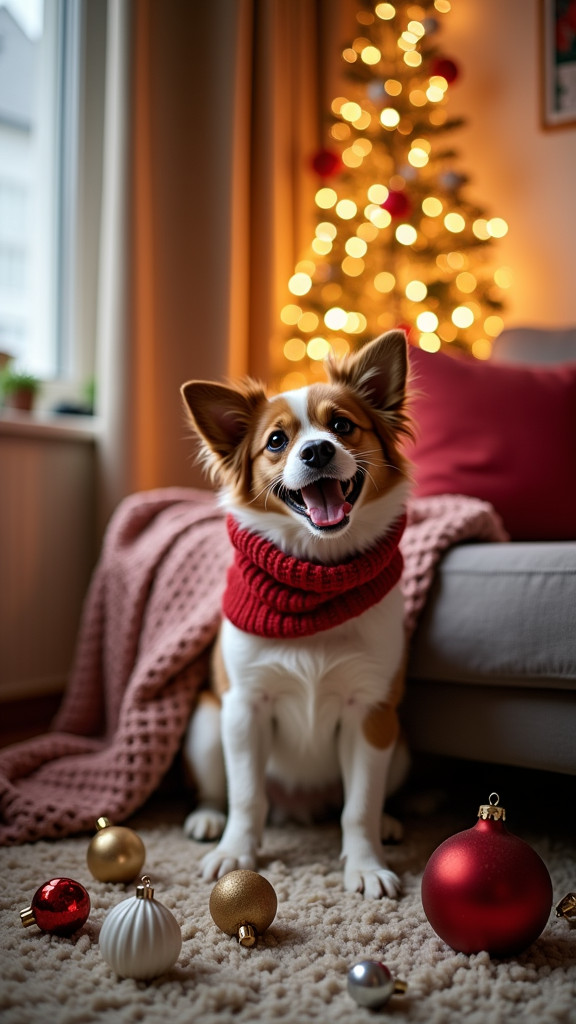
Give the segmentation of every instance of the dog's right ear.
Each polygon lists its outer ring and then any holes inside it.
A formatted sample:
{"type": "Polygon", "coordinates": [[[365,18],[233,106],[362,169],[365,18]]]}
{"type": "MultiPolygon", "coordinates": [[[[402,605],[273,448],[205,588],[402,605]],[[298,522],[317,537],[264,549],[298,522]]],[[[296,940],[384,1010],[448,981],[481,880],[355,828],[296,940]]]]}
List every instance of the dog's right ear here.
{"type": "Polygon", "coordinates": [[[263,386],[256,381],[246,380],[236,387],[218,383],[202,381],[190,381],[182,386],[181,393],[191,422],[201,441],[203,458],[211,469],[232,468],[236,464],[256,409],[267,400],[263,386]]]}

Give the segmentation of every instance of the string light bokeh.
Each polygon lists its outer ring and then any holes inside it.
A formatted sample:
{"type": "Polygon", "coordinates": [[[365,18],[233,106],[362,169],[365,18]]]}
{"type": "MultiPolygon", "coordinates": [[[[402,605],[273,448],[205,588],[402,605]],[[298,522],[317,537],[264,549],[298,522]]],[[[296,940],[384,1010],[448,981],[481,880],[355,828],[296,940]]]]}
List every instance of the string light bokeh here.
{"type": "Polygon", "coordinates": [[[490,215],[469,197],[469,183],[449,136],[464,123],[448,114],[449,91],[459,80],[459,65],[441,49],[442,20],[450,15],[450,0],[385,3],[358,0],[358,36],[343,49],[346,93],[333,99],[326,146],[312,157],[319,183],[314,198],[317,219],[314,236],[289,279],[286,301],[280,312],[281,329],[274,343],[273,364],[281,388],[297,387],[323,375],[321,363],[330,351],[340,356],[387,329],[402,326],[409,332],[410,341],[431,352],[448,347],[464,349],[478,358],[488,358],[494,338],[502,331],[505,293],[513,281],[510,268],[494,265],[494,243],[508,232],[504,218],[490,215]]]}

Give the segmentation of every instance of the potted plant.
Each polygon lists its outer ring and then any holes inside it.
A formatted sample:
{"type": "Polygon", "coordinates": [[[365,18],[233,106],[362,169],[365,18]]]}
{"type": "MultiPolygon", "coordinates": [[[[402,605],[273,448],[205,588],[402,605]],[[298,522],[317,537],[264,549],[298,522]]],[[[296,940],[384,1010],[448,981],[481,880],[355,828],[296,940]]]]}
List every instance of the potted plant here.
{"type": "Polygon", "coordinates": [[[19,371],[8,365],[0,372],[0,392],[4,407],[9,408],[28,411],[32,410],[36,396],[40,387],[40,381],[33,375],[23,371],[19,371]]]}

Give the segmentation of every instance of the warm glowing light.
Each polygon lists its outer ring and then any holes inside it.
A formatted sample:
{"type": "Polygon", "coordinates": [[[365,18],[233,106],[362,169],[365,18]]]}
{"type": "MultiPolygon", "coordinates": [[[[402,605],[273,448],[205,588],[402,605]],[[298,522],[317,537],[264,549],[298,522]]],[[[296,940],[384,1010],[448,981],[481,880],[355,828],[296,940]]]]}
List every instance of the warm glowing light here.
{"type": "Polygon", "coordinates": [[[473,356],[481,360],[486,360],[490,358],[492,347],[492,343],[487,339],[481,338],[474,341],[471,348],[473,356]]]}
{"type": "Polygon", "coordinates": [[[378,229],[373,223],[364,222],[358,226],[357,231],[358,236],[368,243],[374,241],[378,235],[378,229]]]}
{"type": "Polygon", "coordinates": [[[406,224],[401,224],[396,228],[395,235],[396,239],[400,244],[408,246],[413,244],[417,238],[417,231],[412,225],[406,224]]]}
{"type": "Polygon", "coordinates": [[[354,258],[360,258],[364,256],[367,250],[367,243],[358,237],[351,237],[346,241],[345,248],[348,255],[354,258]]]}
{"type": "Polygon", "coordinates": [[[370,125],[372,119],[370,114],[366,111],[362,111],[361,115],[354,123],[354,127],[358,130],[363,130],[367,129],[370,125]]]}
{"type": "Polygon", "coordinates": [[[388,188],[381,184],[375,184],[370,186],[367,192],[367,195],[371,202],[378,205],[382,204],[388,198],[389,192],[388,188]]]}
{"type": "Polygon", "coordinates": [[[422,203],[422,211],[429,217],[437,217],[443,212],[443,204],[437,197],[426,197],[422,203]]]}
{"type": "Polygon", "coordinates": [[[385,294],[392,291],[396,282],[394,275],[389,272],[384,271],[377,274],[374,279],[374,288],[381,293],[385,294]]]}
{"type": "Polygon", "coordinates": [[[423,24],[418,21],[413,20],[409,22],[407,27],[409,32],[410,32],[419,39],[425,34],[425,29],[423,24]]]}
{"type": "Polygon", "coordinates": [[[359,104],[355,102],[348,101],[341,105],[339,113],[343,119],[352,123],[356,122],[362,116],[362,109],[359,104]]]}
{"type": "Polygon", "coordinates": [[[346,328],[347,333],[362,334],[366,329],[367,325],[367,321],[364,315],[356,312],[351,312],[348,317],[346,328]]]}
{"type": "Polygon", "coordinates": [[[315,231],[316,237],[324,241],[333,241],[337,234],[337,228],[332,222],[320,222],[316,227],[315,231]]]}
{"type": "Polygon", "coordinates": [[[429,115],[429,119],[431,124],[437,127],[442,125],[445,123],[447,116],[446,110],[443,108],[435,108],[430,111],[429,115]]]}
{"type": "Polygon", "coordinates": [[[342,295],[342,289],[341,285],[335,282],[331,282],[323,286],[321,294],[323,300],[327,305],[338,302],[342,295]]]}
{"type": "Polygon", "coordinates": [[[414,302],[419,302],[423,301],[427,294],[428,290],[426,285],[424,282],[417,280],[412,280],[406,285],[405,294],[408,299],[414,302]]]}
{"type": "Polygon", "coordinates": [[[396,13],[396,10],[392,3],[378,3],[375,8],[375,12],[378,17],[383,20],[390,20],[394,18],[396,13]]]}
{"type": "Polygon", "coordinates": [[[380,112],[380,121],[385,128],[392,129],[396,127],[400,120],[400,114],[395,108],[387,107],[380,112]]]}
{"type": "Polygon", "coordinates": [[[361,53],[362,49],[370,44],[369,40],[362,36],[356,38],[353,42],[353,46],[355,50],[359,53],[361,53]]]}
{"type": "Polygon", "coordinates": [[[390,225],[392,218],[390,212],[372,204],[365,208],[364,213],[373,225],[375,225],[378,229],[382,229],[390,225]]]}
{"type": "Polygon", "coordinates": [[[458,327],[464,329],[470,327],[474,321],[474,315],[471,309],[467,306],[462,305],[455,308],[452,313],[451,318],[454,324],[458,327]]]}
{"type": "Polygon", "coordinates": [[[353,218],[357,212],[357,206],[353,201],[344,199],[339,201],[336,206],[336,212],[341,219],[348,220],[353,218]]]}
{"type": "Polygon", "coordinates": [[[443,76],[437,75],[430,76],[429,85],[438,88],[443,92],[446,92],[448,88],[448,82],[443,76]]]}
{"type": "Polygon", "coordinates": [[[456,339],[458,331],[455,325],[450,321],[445,321],[440,324],[437,330],[437,332],[442,340],[448,343],[452,342],[456,339]]]}
{"type": "Polygon", "coordinates": [[[337,193],[331,188],[327,187],[323,187],[316,192],[315,199],[316,205],[322,209],[329,209],[333,207],[338,200],[337,193]]]}
{"type": "Polygon", "coordinates": [[[411,165],[417,168],[425,167],[429,160],[428,154],[422,149],[418,147],[413,147],[408,154],[408,160],[411,165]]]}
{"type": "Polygon", "coordinates": [[[419,314],[416,319],[416,323],[420,331],[427,333],[434,332],[438,326],[439,321],[435,313],[430,311],[426,311],[419,314]]]}
{"type": "Polygon", "coordinates": [[[354,151],[364,156],[368,155],[372,149],[372,144],[369,139],[364,138],[360,138],[354,142],[352,147],[354,151]]]}
{"type": "Polygon", "coordinates": [[[414,50],[416,45],[418,41],[417,38],[410,33],[406,32],[403,32],[401,37],[398,40],[398,47],[402,50],[406,52],[410,52],[414,50]]]}
{"type": "Polygon", "coordinates": [[[339,141],[346,141],[350,137],[351,131],[350,127],[347,123],[339,122],[332,126],[330,133],[333,138],[339,141]]]}
{"type": "Polygon", "coordinates": [[[365,264],[363,259],[346,256],[342,262],[342,270],[347,276],[354,277],[358,277],[363,273],[365,264]]]}
{"type": "Polygon", "coordinates": [[[483,218],[479,218],[474,221],[472,227],[473,232],[475,236],[481,240],[486,240],[491,237],[487,225],[487,221],[483,218]]]}
{"type": "Polygon", "coordinates": [[[448,13],[451,9],[451,5],[450,0],[435,0],[434,5],[437,10],[441,13],[448,13]]]}
{"type": "Polygon", "coordinates": [[[423,90],[419,89],[413,89],[409,94],[409,99],[412,105],[418,107],[426,106],[427,99],[426,94],[423,90]]]}
{"type": "Polygon", "coordinates": [[[347,355],[350,351],[350,346],[347,340],[342,337],[336,337],[331,340],[331,346],[335,356],[340,359],[347,355]]]}
{"type": "Polygon", "coordinates": [[[465,293],[471,293],[476,289],[477,283],[477,278],[471,273],[467,271],[457,274],[456,280],[456,284],[459,290],[465,293]]]}
{"type": "Polygon", "coordinates": [[[440,339],[436,333],[430,332],[423,332],[419,338],[419,347],[424,350],[432,353],[436,352],[440,349],[441,345],[440,339]]]}
{"type": "Polygon", "coordinates": [[[508,231],[508,224],[503,218],[491,218],[487,223],[487,229],[491,237],[499,238],[504,237],[508,231]]]}
{"type": "Polygon", "coordinates": [[[485,319],[483,327],[486,333],[491,337],[497,337],[502,331],[504,327],[504,321],[500,316],[492,315],[485,319]]]}
{"type": "Polygon", "coordinates": [[[342,55],[343,59],[349,63],[354,63],[357,59],[357,54],[355,50],[351,48],[347,48],[342,51],[342,55]]]}
{"type": "Polygon", "coordinates": [[[410,67],[419,67],[422,62],[422,57],[420,53],[416,51],[411,51],[404,53],[403,59],[406,64],[410,67]]]}
{"type": "Polygon", "coordinates": [[[331,348],[329,342],[323,337],[318,336],[310,339],[306,347],[307,354],[311,360],[322,360],[326,358],[329,353],[331,348]]]}
{"type": "Polygon", "coordinates": [[[310,311],[303,313],[298,322],[298,328],[303,333],[311,333],[317,329],[319,324],[319,316],[315,313],[310,311]]]}
{"type": "Polygon", "coordinates": [[[290,279],[288,283],[288,287],[291,293],[295,295],[304,295],[309,291],[312,286],[312,279],[308,274],[302,273],[295,273],[290,279]]]}
{"type": "Polygon", "coordinates": [[[281,391],[289,391],[299,389],[307,384],[307,378],[302,372],[291,372],[282,378],[281,385],[281,391]]]}
{"type": "Polygon", "coordinates": [[[316,238],[312,241],[311,246],[314,252],[321,256],[327,255],[331,251],[332,247],[332,242],[323,240],[323,239],[316,238]]]}
{"type": "Polygon", "coordinates": [[[327,327],[332,330],[342,330],[346,325],[348,314],[342,307],[332,307],[324,314],[324,322],[327,327]]]}
{"type": "Polygon", "coordinates": [[[376,65],[380,60],[382,55],[379,49],[374,46],[371,45],[364,47],[360,55],[363,62],[368,65],[376,65]]]}
{"type": "Polygon", "coordinates": [[[353,169],[360,167],[363,161],[363,156],[355,151],[352,147],[350,147],[342,152],[342,160],[345,165],[346,166],[353,169]]]}
{"type": "Polygon", "coordinates": [[[444,217],[444,222],[446,229],[453,233],[459,233],[463,231],[465,227],[465,221],[463,216],[459,213],[451,212],[444,217]]]}
{"type": "Polygon", "coordinates": [[[506,289],[512,286],[513,280],[512,270],[508,267],[501,267],[494,272],[494,282],[502,289],[506,289]]]}
{"type": "Polygon", "coordinates": [[[346,103],[347,101],[346,97],[336,97],[331,104],[331,109],[335,114],[339,114],[341,109],[342,105],[346,103]]]}
{"type": "Polygon", "coordinates": [[[296,273],[300,273],[307,274],[312,277],[316,269],[316,265],[313,260],[304,259],[299,261],[296,265],[295,270],[296,273]]]}
{"type": "Polygon", "coordinates": [[[296,362],[302,360],[306,355],[306,344],[302,339],[295,337],[286,341],[283,350],[285,358],[291,361],[296,362]]]}
{"type": "Polygon", "coordinates": [[[433,103],[437,103],[442,101],[444,97],[444,93],[439,87],[435,86],[429,86],[426,92],[426,97],[429,101],[433,103]]]}
{"type": "Polygon", "coordinates": [[[391,96],[397,96],[401,94],[402,90],[402,84],[398,80],[392,79],[387,79],[384,84],[384,88],[387,94],[391,96]]]}
{"type": "Polygon", "coordinates": [[[446,254],[446,262],[449,269],[456,270],[463,270],[465,267],[467,262],[465,257],[462,253],[455,251],[446,254]]]}
{"type": "Polygon", "coordinates": [[[293,304],[288,304],[283,307],[280,314],[280,318],[282,322],[288,325],[295,325],[301,317],[302,313],[300,306],[293,304]]]}

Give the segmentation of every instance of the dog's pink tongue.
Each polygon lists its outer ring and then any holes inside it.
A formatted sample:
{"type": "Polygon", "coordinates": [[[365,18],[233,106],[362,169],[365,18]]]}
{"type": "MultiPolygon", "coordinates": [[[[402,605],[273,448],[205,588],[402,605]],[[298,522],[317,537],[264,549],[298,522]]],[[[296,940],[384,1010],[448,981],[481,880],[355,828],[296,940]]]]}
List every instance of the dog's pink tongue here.
{"type": "Polygon", "coordinates": [[[314,525],[322,527],[336,525],[343,520],[353,506],[346,501],[339,480],[323,479],[322,481],[310,485],[301,489],[302,496],[307,508],[310,518],[314,525]]]}

